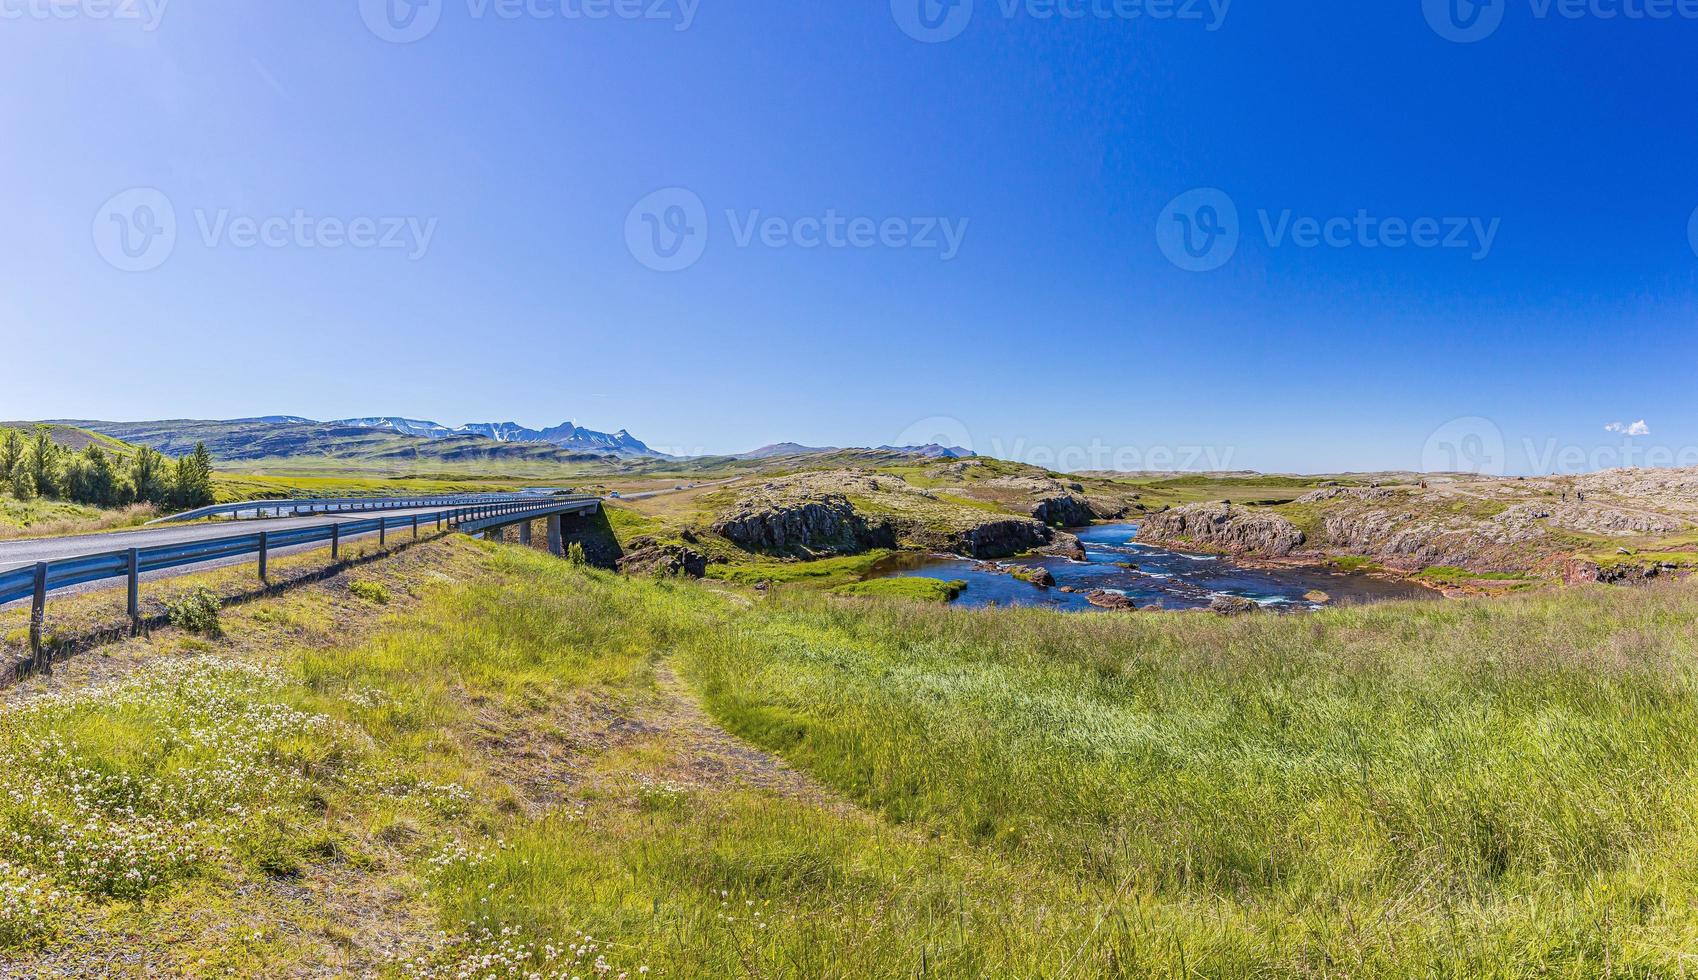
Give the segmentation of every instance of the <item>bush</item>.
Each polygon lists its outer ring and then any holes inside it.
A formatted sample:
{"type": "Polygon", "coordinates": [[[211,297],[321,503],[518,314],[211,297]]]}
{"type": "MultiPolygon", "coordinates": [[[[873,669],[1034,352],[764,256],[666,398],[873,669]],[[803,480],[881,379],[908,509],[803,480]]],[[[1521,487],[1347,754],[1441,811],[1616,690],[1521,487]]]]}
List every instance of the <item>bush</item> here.
{"type": "Polygon", "coordinates": [[[582,543],[574,542],[568,546],[566,557],[569,563],[575,566],[583,566],[587,564],[587,558],[582,543]]]}
{"type": "Polygon", "coordinates": [[[221,601],[218,595],[205,587],[199,587],[190,593],[168,603],[166,607],[167,616],[173,626],[189,632],[212,637],[221,635],[219,616],[221,601]]]}
{"type": "Polygon", "coordinates": [[[361,581],[349,583],[348,589],[354,595],[362,599],[377,605],[387,605],[391,600],[391,594],[388,588],[380,583],[361,581]]]}

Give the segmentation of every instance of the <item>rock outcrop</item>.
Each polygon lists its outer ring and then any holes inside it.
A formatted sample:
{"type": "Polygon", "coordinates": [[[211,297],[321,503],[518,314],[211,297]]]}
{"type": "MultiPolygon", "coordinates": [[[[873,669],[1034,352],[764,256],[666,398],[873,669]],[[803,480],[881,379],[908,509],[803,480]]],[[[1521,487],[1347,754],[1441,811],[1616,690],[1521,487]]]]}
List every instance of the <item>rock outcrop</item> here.
{"type": "Polygon", "coordinates": [[[1034,549],[1036,553],[1066,558],[1076,561],[1085,561],[1087,557],[1086,551],[1081,540],[1076,536],[1070,533],[1062,531],[1054,531],[1052,539],[1050,543],[1038,549],[1034,549]]]}
{"type": "Polygon", "coordinates": [[[1061,482],[1050,478],[996,478],[950,492],[917,487],[896,475],[847,470],[799,473],[744,490],[714,521],[712,530],[745,550],[798,558],[824,557],[890,547],[949,552],[981,559],[1005,558],[1036,551],[1083,560],[1084,550],[1077,538],[1040,520],[1016,515],[1034,509],[1047,519],[1088,525],[1093,518],[1090,502],[1061,482]]]}
{"type": "Polygon", "coordinates": [[[1139,527],[1138,540],[1168,544],[1191,545],[1238,554],[1280,557],[1288,556],[1305,542],[1304,534],[1289,521],[1281,517],[1225,504],[1196,504],[1148,516],[1139,527]]]}
{"type": "Polygon", "coordinates": [[[974,558],[1006,558],[1044,547],[1053,541],[1056,533],[1045,524],[1029,520],[1010,519],[989,521],[955,533],[947,549],[974,558]]]}
{"type": "Polygon", "coordinates": [[[1070,493],[1064,495],[1043,499],[1032,507],[1031,516],[1036,520],[1048,525],[1062,527],[1084,527],[1093,523],[1097,516],[1088,499],[1076,494],[1070,493]]]}
{"type": "Polygon", "coordinates": [[[812,499],[793,502],[771,501],[744,498],[736,511],[721,517],[713,526],[714,531],[746,550],[786,555],[805,554],[810,556],[860,553],[868,550],[895,546],[895,532],[888,524],[870,522],[861,516],[843,494],[824,494],[812,499]]]}

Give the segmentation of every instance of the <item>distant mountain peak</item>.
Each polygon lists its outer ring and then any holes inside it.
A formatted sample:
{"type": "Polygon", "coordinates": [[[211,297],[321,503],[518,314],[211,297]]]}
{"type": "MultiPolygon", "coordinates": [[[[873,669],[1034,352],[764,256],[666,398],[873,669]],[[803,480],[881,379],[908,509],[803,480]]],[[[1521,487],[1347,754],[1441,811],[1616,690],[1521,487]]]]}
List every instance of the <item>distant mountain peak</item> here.
{"type": "Polygon", "coordinates": [[[811,447],[792,442],[783,442],[762,447],[755,450],[737,455],[732,458],[751,460],[767,459],[781,456],[814,454],[834,452],[839,450],[829,447],[811,447]]]}
{"type": "Polygon", "coordinates": [[[623,429],[611,434],[580,428],[573,421],[543,430],[532,429],[511,421],[488,423],[471,423],[453,428],[431,421],[392,416],[345,419],[329,423],[336,426],[373,428],[421,438],[438,439],[469,436],[511,443],[547,443],[571,450],[627,456],[659,457],[663,455],[655,451],[623,429]]]}
{"type": "Polygon", "coordinates": [[[947,458],[958,459],[975,457],[977,453],[961,447],[947,447],[934,443],[921,446],[912,446],[898,447],[889,445],[878,447],[880,451],[892,452],[936,458],[947,458]]]}

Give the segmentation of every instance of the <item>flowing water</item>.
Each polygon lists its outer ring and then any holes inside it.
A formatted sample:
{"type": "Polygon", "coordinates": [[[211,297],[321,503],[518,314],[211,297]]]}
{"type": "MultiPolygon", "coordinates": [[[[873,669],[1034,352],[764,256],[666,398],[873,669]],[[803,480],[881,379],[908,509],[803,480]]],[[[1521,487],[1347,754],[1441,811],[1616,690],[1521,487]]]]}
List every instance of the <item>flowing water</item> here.
{"type": "Polygon", "coordinates": [[[1102,590],[1128,595],[1138,607],[1176,610],[1205,608],[1220,595],[1248,598],[1271,611],[1297,611],[1337,605],[1404,599],[1433,599],[1436,593],[1416,585],[1360,574],[1301,568],[1249,568],[1222,557],[1174,551],[1135,542],[1136,524],[1107,524],[1076,531],[1088,554],[1085,562],[1055,557],[1016,559],[993,564],[950,556],[902,557],[875,572],[875,577],[913,576],[966,581],[969,587],[956,604],[968,606],[1037,606],[1069,611],[1099,611],[1087,601],[1086,592],[1102,590]],[[1056,588],[1040,588],[986,566],[1046,567],[1056,579],[1056,588]],[[1063,586],[1085,590],[1078,593],[1060,591],[1063,586]],[[1329,601],[1320,602],[1314,593],[1325,593],[1329,601]]]}

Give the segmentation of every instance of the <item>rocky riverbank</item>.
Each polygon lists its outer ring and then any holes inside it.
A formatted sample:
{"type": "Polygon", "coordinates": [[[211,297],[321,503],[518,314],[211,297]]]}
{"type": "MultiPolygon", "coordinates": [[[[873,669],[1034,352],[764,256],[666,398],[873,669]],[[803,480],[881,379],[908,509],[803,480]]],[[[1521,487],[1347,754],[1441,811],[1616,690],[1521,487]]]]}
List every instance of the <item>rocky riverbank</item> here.
{"type": "Polygon", "coordinates": [[[1508,576],[1585,581],[1626,582],[1686,571],[1698,564],[1691,552],[1698,525],[1698,472],[1694,471],[1614,471],[1581,477],[1528,479],[1434,479],[1393,486],[1326,486],[1285,505],[1258,507],[1205,502],[1144,517],[1140,540],[1171,547],[1189,547],[1256,560],[1318,562],[1343,559],[1369,563],[1389,573],[1419,575],[1440,571],[1421,582],[1453,594],[1470,590],[1467,575],[1478,576],[1473,585],[1490,592],[1508,576]]]}

